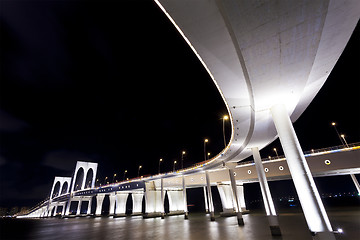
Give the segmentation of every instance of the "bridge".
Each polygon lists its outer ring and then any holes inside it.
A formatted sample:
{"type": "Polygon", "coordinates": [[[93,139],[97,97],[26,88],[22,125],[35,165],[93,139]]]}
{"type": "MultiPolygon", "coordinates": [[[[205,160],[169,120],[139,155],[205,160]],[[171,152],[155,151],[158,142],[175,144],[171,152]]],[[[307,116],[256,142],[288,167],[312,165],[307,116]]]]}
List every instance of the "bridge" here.
{"type": "MultiPolygon", "coordinates": [[[[64,194],[53,199],[52,192],[48,201],[45,213],[34,211],[41,216],[47,216],[57,198],[64,197],[63,206],[63,215],[69,215],[71,199],[78,198],[84,201],[96,193],[98,204],[104,194],[110,194],[111,210],[115,206],[114,215],[123,211],[116,206],[122,206],[127,191],[134,192],[133,197],[134,206],[145,196],[147,216],[162,216],[163,212],[164,189],[166,189],[173,211],[183,211],[187,217],[186,194],[186,187],[205,186],[211,220],[214,220],[214,210],[212,206],[211,184],[223,183],[219,187],[224,209],[234,209],[239,225],[245,224],[242,217],[243,201],[241,181],[256,181],[255,171],[260,183],[270,227],[273,235],[281,235],[275,209],[267,182],[267,177],[272,178],[291,176],[295,184],[309,229],[317,239],[334,239],[334,233],[310,171],[313,167],[314,174],[341,174],[342,170],[357,174],[356,162],[343,170],[340,161],[327,159],[312,166],[310,162],[320,156],[305,156],[303,152],[292,124],[302,114],[323,85],[344,49],[359,19],[360,7],[356,0],[342,1],[298,1],[294,2],[282,1],[235,1],[231,0],[191,1],[155,0],[155,2],[177,29],[207,71],[220,92],[228,111],[232,130],[230,142],[218,155],[200,165],[174,172],[107,187],[94,188],[97,165],[93,163],[78,162],[71,182],[65,179],[54,182],[56,189],[64,190],[69,187],[67,201],[64,194]],[[285,156],[284,160],[279,159],[264,163],[267,167],[263,168],[259,150],[265,147],[279,137],[285,156]],[[255,166],[237,164],[251,156],[254,158],[255,166]],[[118,191],[125,194],[112,194],[118,191]]],[[[331,155],[356,155],[356,148],[348,151],[342,150],[331,155]]]]}

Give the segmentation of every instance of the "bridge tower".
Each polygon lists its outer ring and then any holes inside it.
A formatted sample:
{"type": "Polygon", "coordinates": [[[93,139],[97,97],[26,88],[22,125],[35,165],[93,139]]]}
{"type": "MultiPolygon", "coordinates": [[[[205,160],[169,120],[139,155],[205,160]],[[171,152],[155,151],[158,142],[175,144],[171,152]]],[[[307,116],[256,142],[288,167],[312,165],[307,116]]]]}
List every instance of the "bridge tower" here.
{"type": "MultiPolygon", "coordinates": [[[[82,200],[81,198],[77,198],[73,196],[73,193],[77,191],[95,187],[95,183],[98,164],[97,163],[78,161],[77,162],[73,176],[70,189],[70,195],[66,209],[65,214],[65,216],[69,216],[70,210],[71,201],[78,201],[78,207],[77,214],[81,213],[80,212],[82,200]]],[[[91,197],[88,201],[88,204],[91,205],[91,197]]]]}

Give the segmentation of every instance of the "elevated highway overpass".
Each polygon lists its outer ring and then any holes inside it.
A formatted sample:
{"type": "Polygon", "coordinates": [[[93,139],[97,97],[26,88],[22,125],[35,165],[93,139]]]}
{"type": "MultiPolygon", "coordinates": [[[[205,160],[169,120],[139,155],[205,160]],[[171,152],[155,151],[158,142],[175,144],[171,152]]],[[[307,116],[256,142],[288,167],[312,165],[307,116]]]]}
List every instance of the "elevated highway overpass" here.
{"type": "MultiPolygon", "coordinates": [[[[306,109],[323,85],[344,49],[359,19],[360,13],[360,5],[357,0],[287,1],[269,1],[201,0],[197,1],[155,0],[155,2],[177,29],[209,74],[221,94],[229,113],[232,131],[230,142],[217,156],[195,167],[120,184],[118,187],[130,186],[126,191],[135,191],[133,182],[138,182],[139,189],[145,189],[146,207],[149,213],[163,213],[164,189],[173,189],[173,196],[169,197],[176,207],[187,214],[186,199],[186,188],[206,185],[210,215],[213,220],[213,212],[210,185],[225,182],[230,183],[229,189],[223,191],[225,198],[231,199],[233,210],[237,213],[239,225],[243,225],[241,210],[241,188],[239,191],[237,184],[244,181],[255,181],[259,179],[269,220],[270,227],[274,235],[280,234],[275,211],[267,183],[267,178],[276,179],[292,177],[310,230],[318,239],[334,239],[333,231],[312,176],[319,174],[341,174],[349,169],[350,173],[358,173],[359,166],[352,159],[349,167],[342,168],[341,164],[348,165],[336,155],[358,155],[358,149],[329,153],[334,159],[324,159],[319,155],[305,156],[292,125],[306,109]],[[286,158],[262,163],[259,150],[265,147],[279,137],[286,158]],[[236,165],[252,155],[256,165],[236,165]],[[324,160],[329,160],[331,164],[326,164],[324,160]],[[266,173],[261,170],[268,169],[266,173]]],[[[96,167],[85,164],[76,167],[69,192],[69,198],[64,215],[69,214],[71,200],[81,195],[88,196],[96,193],[98,197],[115,190],[115,186],[94,189],[94,179],[96,167]]],[[[46,212],[47,215],[54,196],[50,196],[46,212]]],[[[123,201],[123,197],[113,196],[111,201],[123,201]]]]}

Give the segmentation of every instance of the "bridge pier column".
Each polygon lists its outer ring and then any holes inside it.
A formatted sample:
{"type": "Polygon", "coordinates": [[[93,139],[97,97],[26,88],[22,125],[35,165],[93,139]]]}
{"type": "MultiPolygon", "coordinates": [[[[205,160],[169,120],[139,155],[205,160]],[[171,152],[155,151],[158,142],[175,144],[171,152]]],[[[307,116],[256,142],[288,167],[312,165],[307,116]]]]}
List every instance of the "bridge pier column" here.
{"type": "Polygon", "coordinates": [[[272,106],[271,111],[272,117],[280,139],[294,184],[309,228],[316,239],[331,240],[335,240],[335,238],[331,225],[324,207],[305,158],[289,116],[285,106],[281,104],[272,106]]]}
{"type": "Polygon", "coordinates": [[[66,206],[66,201],[63,205],[63,207],[61,215],[63,218],[65,216],[66,206]]]}
{"type": "Polygon", "coordinates": [[[132,193],[133,205],[133,211],[132,215],[141,215],[142,213],[142,203],[144,195],[144,193],[142,192],[134,192],[132,193]]]}
{"type": "Polygon", "coordinates": [[[88,206],[86,214],[89,215],[91,214],[91,209],[92,201],[92,197],[90,197],[88,202],[88,206]]]}
{"type": "Polygon", "coordinates": [[[162,208],[163,208],[161,200],[161,191],[157,190],[156,189],[154,180],[150,182],[146,182],[145,185],[145,213],[144,218],[155,217],[161,217],[162,208]]]}
{"type": "Polygon", "coordinates": [[[355,185],[358,192],[358,195],[360,195],[360,186],[358,181],[355,175],[354,174],[350,174],[351,177],[355,185]]]}
{"type": "Polygon", "coordinates": [[[165,213],[164,202],[165,198],[164,187],[163,178],[161,178],[161,201],[162,205],[161,203],[162,208],[161,213],[161,219],[164,219],[165,217],[165,213]]]}
{"type": "Polygon", "coordinates": [[[212,196],[211,189],[210,180],[208,171],[205,171],[206,179],[207,189],[208,201],[209,205],[210,219],[211,221],[215,221],[214,208],[212,196]]]}
{"type": "Polygon", "coordinates": [[[82,198],[80,198],[78,202],[77,211],[76,212],[76,216],[80,216],[81,212],[82,198]]]}
{"type": "Polygon", "coordinates": [[[252,150],[254,160],[256,169],[258,176],[260,186],[264,203],[266,212],[268,219],[272,236],[280,236],[281,232],[278,221],[278,217],[276,213],[275,207],[273,202],[271,194],[266,177],[261,158],[259,150],[256,146],[252,150]]]}
{"type": "Polygon", "coordinates": [[[97,217],[101,216],[102,209],[102,205],[105,195],[103,194],[99,194],[97,195],[96,196],[96,202],[97,200],[95,215],[97,217]]]}
{"type": "Polygon", "coordinates": [[[235,199],[235,209],[236,209],[238,225],[241,226],[245,225],[244,224],[244,221],[242,215],[241,208],[239,202],[237,191],[237,188],[234,174],[234,170],[230,168],[229,169],[229,173],[232,190],[233,195],[235,199]]]}
{"type": "Polygon", "coordinates": [[[244,194],[244,188],[242,182],[239,186],[238,182],[236,186],[237,189],[238,199],[242,214],[243,213],[246,211],[247,211],[246,206],[244,194]]]}
{"type": "Polygon", "coordinates": [[[115,203],[116,199],[114,198],[116,198],[115,193],[111,193],[109,196],[110,203],[109,210],[109,216],[114,216],[115,214],[115,203]]]}
{"type": "Polygon", "coordinates": [[[117,192],[116,196],[115,194],[116,201],[115,216],[113,217],[121,217],[126,216],[126,203],[129,193],[117,192]]]}
{"type": "Polygon", "coordinates": [[[187,219],[188,219],[188,213],[187,202],[186,187],[185,178],[184,176],[182,177],[183,191],[184,211],[184,218],[187,219]]]}
{"type": "Polygon", "coordinates": [[[208,213],[209,213],[208,200],[206,186],[203,186],[204,197],[205,205],[205,212],[208,213]]]}

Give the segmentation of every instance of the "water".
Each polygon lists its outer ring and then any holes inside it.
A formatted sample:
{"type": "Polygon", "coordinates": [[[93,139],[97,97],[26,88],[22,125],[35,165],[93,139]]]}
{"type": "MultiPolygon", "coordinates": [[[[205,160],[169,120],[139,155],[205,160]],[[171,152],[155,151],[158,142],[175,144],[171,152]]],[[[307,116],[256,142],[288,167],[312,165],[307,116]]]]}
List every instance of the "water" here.
{"type": "MultiPolygon", "coordinates": [[[[272,237],[269,230],[267,220],[263,213],[258,211],[252,211],[250,214],[244,215],[245,226],[241,227],[237,225],[236,217],[217,217],[215,222],[211,222],[208,215],[200,213],[191,213],[188,220],[184,220],[183,215],[175,216],[169,216],[164,219],[157,218],[149,219],[144,219],[140,217],[112,218],[113,217],[92,218],[88,217],[64,219],[51,218],[45,219],[2,219],[0,222],[0,239],[5,240],[15,239],[20,240],[34,239],[39,240],[62,240],[83,239],[92,240],[99,239],[103,240],[124,239],[174,239],[179,240],[184,239],[188,240],[213,239],[240,239],[259,240],[268,239],[311,240],[312,238],[308,230],[303,214],[298,211],[288,211],[280,213],[279,221],[283,237],[272,237]]],[[[354,207],[350,208],[333,208],[328,211],[330,220],[334,228],[340,227],[344,230],[344,234],[335,236],[338,240],[349,239],[359,239],[360,233],[360,207],[354,207]]]]}

